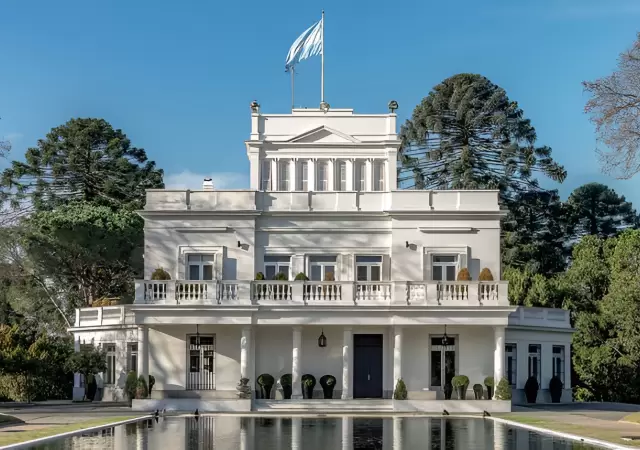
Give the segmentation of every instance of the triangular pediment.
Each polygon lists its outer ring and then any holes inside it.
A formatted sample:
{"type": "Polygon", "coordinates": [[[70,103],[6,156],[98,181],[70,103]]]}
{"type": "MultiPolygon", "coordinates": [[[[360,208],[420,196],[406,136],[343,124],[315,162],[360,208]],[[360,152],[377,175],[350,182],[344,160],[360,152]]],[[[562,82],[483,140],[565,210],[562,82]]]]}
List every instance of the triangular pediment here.
{"type": "Polygon", "coordinates": [[[352,136],[325,126],[320,126],[303,133],[288,140],[287,142],[304,143],[359,143],[360,141],[352,136]]]}

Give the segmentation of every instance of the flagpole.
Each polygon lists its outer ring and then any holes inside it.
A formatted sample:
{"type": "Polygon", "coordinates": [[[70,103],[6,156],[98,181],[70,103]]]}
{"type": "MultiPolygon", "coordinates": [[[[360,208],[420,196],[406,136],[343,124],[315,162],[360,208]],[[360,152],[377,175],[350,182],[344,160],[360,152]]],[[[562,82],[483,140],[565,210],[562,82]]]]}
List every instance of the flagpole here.
{"type": "Polygon", "coordinates": [[[291,69],[291,106],[292,112],[295,107],[295,101],[294,103],[295,95],[295,80],[294,82],[295,74],[295,66],[292,66],[291,69]]]}
{"type": "Polygon", "coordinates": [[[325,45],[324,38],[324,10],[322,10],[322,20],[321,24],[322,38],[322,44],[321,65],[321,103],[324,103],[324,43],[325,45]]]}

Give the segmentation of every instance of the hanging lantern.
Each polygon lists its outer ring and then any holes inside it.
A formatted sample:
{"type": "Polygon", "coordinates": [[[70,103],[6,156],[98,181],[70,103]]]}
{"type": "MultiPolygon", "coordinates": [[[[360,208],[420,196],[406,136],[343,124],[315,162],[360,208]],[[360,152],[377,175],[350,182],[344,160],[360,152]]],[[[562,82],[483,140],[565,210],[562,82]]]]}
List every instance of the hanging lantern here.
{"type": "Polygon", "coordinates": [[[449,338],[447,335],[446,330],[446,326],[445,324],[444,334],[442,337],[442,346],[447,346],[449,343],[449,338]]]}
{"type": "Polygon", "coordinates": [[[198,328],[198,324],[196,324],[196,329],[195,342],[195,346],[196,348],[200,348],[200,337],[198,328]]]}
{"type": "Polygon", "coordinates": [[[318,339],[318,346],[322,348],[326,347],[327,343],[327,340],[322,330],[321,334],[318,339]]]}

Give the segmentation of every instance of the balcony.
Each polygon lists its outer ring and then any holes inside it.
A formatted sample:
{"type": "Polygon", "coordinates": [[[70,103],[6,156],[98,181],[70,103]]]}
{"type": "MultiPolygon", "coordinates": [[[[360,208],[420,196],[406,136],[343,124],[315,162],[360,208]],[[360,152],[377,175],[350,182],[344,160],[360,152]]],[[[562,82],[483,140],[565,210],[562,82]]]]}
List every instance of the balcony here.
{"type": "Polygon", "coordinates": [[[415,282],[399,281],[395,282],[313,281],[251,281],[229,280],[218,281],[152,280],[137,280],[135,284],[135,304],[166,305],[253,306],[284,306],[288,305],[311,306],[430,306],[457,307],[510,306],[507,299],[508,291],[508,281],[484,282],[415,282]]]}

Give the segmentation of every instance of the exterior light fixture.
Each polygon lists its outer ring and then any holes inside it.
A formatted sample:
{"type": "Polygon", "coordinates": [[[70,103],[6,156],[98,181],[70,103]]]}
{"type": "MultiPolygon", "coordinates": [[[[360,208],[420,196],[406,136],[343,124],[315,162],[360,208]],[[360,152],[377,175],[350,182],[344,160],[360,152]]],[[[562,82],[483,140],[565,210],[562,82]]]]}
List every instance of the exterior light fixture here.
{"type": "Polygon", "coordinates": [[[406,248],[409,248],[410,246],[410,245],[409,241],[406,241],[406,248]]]}
{"type": "Polygon", "coordinates": [[[447,336],[446,329],[446,324],[444,327],[444,334],[442,337],[442,346],[447,346],[449,343],[449,337],[447,336]]]}
{"type": "Polygon", "coordinates": [[[238,239],[237,244],[238,248],[241,248],[242,246],[241,240],[240,242],[238,239]]]}
{"type": "Polygon", "coordinates": [[[398,102],[394,100],[391,100],[388,104],[389,111],[393,114],[398,108],[398,102]]]}
{"type": "Polygon", "coordinates": [[[196,324],[195,346],[198,350],[200,347],[200,338],[198,324],[196,324]]]}
{"type": "Polygon", "coordinates": [[[252,113],[259,113],[260,106],[256,99],[250,105],[252,113]]]}
{"type": "Polygon", "coordinates": [[[322,348],[326,347],[327,343],[327,339],[324,334],[322,329],[322,331],[321,334],[318,339],[318,346],[322,348]]]}

